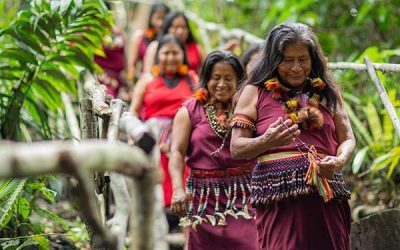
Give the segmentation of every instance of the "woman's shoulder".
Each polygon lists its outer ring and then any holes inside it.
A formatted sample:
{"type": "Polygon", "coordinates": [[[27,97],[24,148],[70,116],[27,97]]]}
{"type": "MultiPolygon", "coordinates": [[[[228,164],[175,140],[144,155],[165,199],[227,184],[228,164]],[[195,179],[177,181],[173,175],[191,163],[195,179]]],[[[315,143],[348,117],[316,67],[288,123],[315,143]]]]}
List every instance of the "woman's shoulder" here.
{"type": "Polygon", "coordinates": [[[261,87],[251,84],[246,85],[243,89],[242,94],[241,92],[241,97],[242,95],[249,97],[254,97],[258,95],[260,88],[261,87]]]}
{"type": "Polygon", "coordinates": [[[191,97],[185,101],[185,102],[181,105],[185,107],[190,111],[188,112],[193,111],[194,111],[195,108],[198,107],[199,103],[194,97],[191,97]]]}

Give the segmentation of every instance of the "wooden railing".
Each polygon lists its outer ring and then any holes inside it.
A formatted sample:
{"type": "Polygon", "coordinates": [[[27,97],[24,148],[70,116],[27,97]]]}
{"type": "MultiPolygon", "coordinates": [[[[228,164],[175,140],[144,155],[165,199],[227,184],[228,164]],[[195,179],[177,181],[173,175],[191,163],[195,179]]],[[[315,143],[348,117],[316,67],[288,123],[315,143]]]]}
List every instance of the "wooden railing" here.
{"type": "Polygon", "coordinates": [[[165,216],[163,212],[162,191],[160,183],[159,165],[159,155],[155,139],[158,132],[157,125],[153,120],[146,124],[127,112],[122,112],[127,108],[121,100],[107,97],[104,86],[98,85],[93,77],[88,74],[85,78],[85,89],[87,94],[80,102],[80,118],[81,129],[77,128],[78,123],[68,96],[63,95],[68,122],[73,139],[69,141],[21,143],[4,142],[0,144],[0,161],[2,165],[0,172],[0,178],[16,178],[47,174],[66,174],[74,177],[78,182],[77,191],[73,193],[75,197],[83,217],[93,234],[92,248],[123,249],[127,236],[131,240],[130,249],[146,250],[163,249],[169,249],[166,242],[167,226],[165,216]],[[105,193],[106,185],[110,186],[115,203],[115,211],[113,217],[109,218],[105,193]],[[119,139],[124,136],[130,136],[136,144],[131,146],[119,139]],[[128,234],[128,220],[130,230],[128,234]]]}

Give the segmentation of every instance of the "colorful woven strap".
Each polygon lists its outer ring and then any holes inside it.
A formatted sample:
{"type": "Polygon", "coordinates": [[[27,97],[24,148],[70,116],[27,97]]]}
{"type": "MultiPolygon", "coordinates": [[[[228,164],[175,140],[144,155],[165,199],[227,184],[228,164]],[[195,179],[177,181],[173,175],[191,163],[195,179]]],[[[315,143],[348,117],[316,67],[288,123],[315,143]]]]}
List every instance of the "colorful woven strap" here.
{"type": "Polygon", "coordinates": [[[230,124],[230,126],[231,128],[236,127],[247,129],[249,129],[253,131],[257,130],[256,129],[254,121],[249,117],[247,115],[241,114],[235,114],[230,124]]]}
{"type": "Polygon", "coordinates": [[[234,167],[223,169],[203,170],[205,169],[191,169],[190,175],[193,177],[198,178],[220,178],[234,176],[238,176],[242,175],[251,174],[253,168],[254,167],[250,165],[248,166],[244,166],[234,167]]]}

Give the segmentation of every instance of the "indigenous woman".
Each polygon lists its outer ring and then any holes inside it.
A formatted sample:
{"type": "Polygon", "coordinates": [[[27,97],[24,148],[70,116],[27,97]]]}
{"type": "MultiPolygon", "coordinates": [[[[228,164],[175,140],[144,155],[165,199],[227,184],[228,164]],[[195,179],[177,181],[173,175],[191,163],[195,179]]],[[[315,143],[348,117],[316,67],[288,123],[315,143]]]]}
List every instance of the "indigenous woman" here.
{"type": "Polygon", "coordinates": [[[349,249],[350,213],[348,202],[350,193],[345,184],[341,171],[350,158],[355,146],[355,140],[339,89],[327,68],[323,53],[315,35],[307,25],[295,23],[278,25],[270,32],[266,40],[265,46],[258,59],[243,91],[239,98],[232,124],[233,128],[231,144],[232,156],[236,159],[250,159],[257,158],[257,163],[252,175],[250,202],[256,209],[256,217],[259,245],[260,249],[334,249],[338,250],[349,249]]]}
{"type": "Polygon", "coordinates": [[[247,160],[232,160],[230,153],[230,132],[229,123],[233,115],[232,98],[245,75],[243,67],[236,56],[229,52],[214,51],[208,55],[202,68],[200,76],[201,89],[195,92],[195,97],[185,102],[174,118],[173,126],[171,152],[169,167],[173,185],[173,194],[171,210],[181,217],[181,226],[191,226],[188,243],[189,249],[244,249],[248,250],[257,249],[256,230],[252,210],[247,207],[247,199],[249,194],[250,176],[252,169],[252,162],[247,160]],[[187,183],[186,193],[182,181],[186,157],[186,163],[191,170],[187,183]]]}
{"type": "MultiPolygon", "coordinates": [[[[195,71],[195,72],[199,72],[202,62],[204,58],[203,52],[200,46],[196,41],[193,36],[191,29],[190,29],[187,17],[181,12],[173,12],[168,15],[165,21],[160,35],[169,34],[176,36],[185,44],[187,57],[188,57],[189,68],[195,71]]],[[[144,65],[144,71],[149,72],[154,62],[153,59],[154,57],[155,47],[157,47],[157,42],[153,42],[155,43],[150,44],[145,56],[144,65]]]]}
{"type": "Polygon", "coordinates": [[[138,62],[143,62],[146,50],[149,44],[156,39],[161,30],[165,18],[169,11],[169,7],[162,3],[154,3],[151,8],[148,20],[148,28],[144,30],[140,29],[133,33],[131,40],[129,52],[127,62],[127,77],[129,80],[133,80],[135,76],[136,70],[136,66],[138,62]]]}
{"type": "Polygon", "coordinates": [[[195,84],[193,77],[189,74],[184,45],[179,39],[171,35],[166,35],[160,39],[156,53],[155,64],[153,67],[152,74],[146,74],[140,79],[135,87],[133,95],[130,109],[133,114],[137,116],[141,116],[143,120],[147,120],[151,118],[156,118],[160,126],[160,136],[159,140],[161,151],[161,165],[163,173],[163,186],[165,206],[169,207],[171,202],[172,190],[171,181],[168,169],[168,160],[170,137],[170,132],[174,115],[184,101],[192,96],[192,89],[195,84]]]}
{"type": "Polygon", "coordinates": [[[97,77],[100,83],[106,86],[107,93],[115,98],[118,94],[119,90],[124,84],[121,74],[125,67],[124,50],[125,46],[125,42],[121,32],[117,26],[114,26],[111,33],[111,36],[104,38],[109,41],[103,44],[103,48],[104,56],[95,55],[94,59],[97,64],[103,69],[103,73],[99,74],[97,77]]]}

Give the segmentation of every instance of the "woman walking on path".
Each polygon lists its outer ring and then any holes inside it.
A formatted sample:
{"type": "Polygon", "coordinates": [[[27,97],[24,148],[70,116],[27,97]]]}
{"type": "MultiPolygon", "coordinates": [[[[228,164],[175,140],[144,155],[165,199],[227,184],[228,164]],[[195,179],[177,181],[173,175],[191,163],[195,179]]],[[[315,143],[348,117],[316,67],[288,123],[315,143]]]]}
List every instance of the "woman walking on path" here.
{"type": "MultiPolygon", "coordinates": [[[[205,56],[203,50],[200,46],[196,41],[189,26],[188,18],[181,12],[173,12],[168,14],[167,18],[166,18],[160,35],[170,34],[175,36],[179,38],[185,45],[189,68],[193,70],[197,73],[200,71],[200,68],[205,56]]],[[[150,72],[152,66],[154,62],[154,53],[157,46],[157,40],[149,45],[144,61],[144,72],[150,72]]]]}
{"type": "Polygon", "coordinates": [[[130,44],[129,52],[127,60],[127,78],[132,81],[135,77],[137,78],[141,77],[134,74],[138,72],[136,68],[139,61],[143,63],[145,55],[146,50],[149,44],[156,39],[158,35],[161,31],[165,18],[169,11],[169,7],[162,3],[154,3],[151,8],[148,20],[148,28],[144,30],[140,29],[134,32],[131,39],[130,44]]]}
{"type": "Polygon", "coordinates": [[[188,244],[189,249],[248,250],[257,249],[256,227],[252,209],[247,208],[247,198],[249,194],[250,177],[253,163],[247,160],[232,160],[230,153],[230,132],[229,123],[233,114],[232,98],[245,75],[243,67],[236,56],[226,51],[215,51],[208,55],[202,68],[200,76],[201,89],[195,92],[195,97],[185,102],[174,119],[172,137],[171,154],[169,166],[173,185],[173,193],[171,210],[181,217],[181,225],[191,227],[188,244]],[[186,163],[191,170],[187,183],[186,193],[182,180],[186,157],[186,163]]]}
{"type": "Polygon", "coordinates": [[[350,209],[347,201],[351,195],[345,184],[341,171],[350,158],[355,146],[355,140],[339,89],[327,68],[323,53],[317,38],[308,26],[297,23],[277,25],[268,35],[265,45],[245,87],[239,98],[232,124],[233,128],[231,144],[232,157],[239,159],[250,159],[257,158],[257,163],[252,175],[250,202],[256,209],[259,249],[334,249],[338,250],[349,249],[350,217],[350,209]]]}
{"type": "Polygon", "coordinates": [[[130,110],[133,114],[145,120],[152,118],[157,119],[160,129],[160,134],[159,143],[161,151],[161,166],[163,174],[163,186],[165,206],[170,207],[172,192],[171,179],[168,170],[168,160],[172,119],[182,103],[192,96],[192,89],[197,84],[188,69],[184,46],[179,39],[171,35],[166,35],[160,39],[156,53],[155,64],[153,67],[152,74],[146,74],[140,79],[135,87],[132,99],[130,110]]]}

